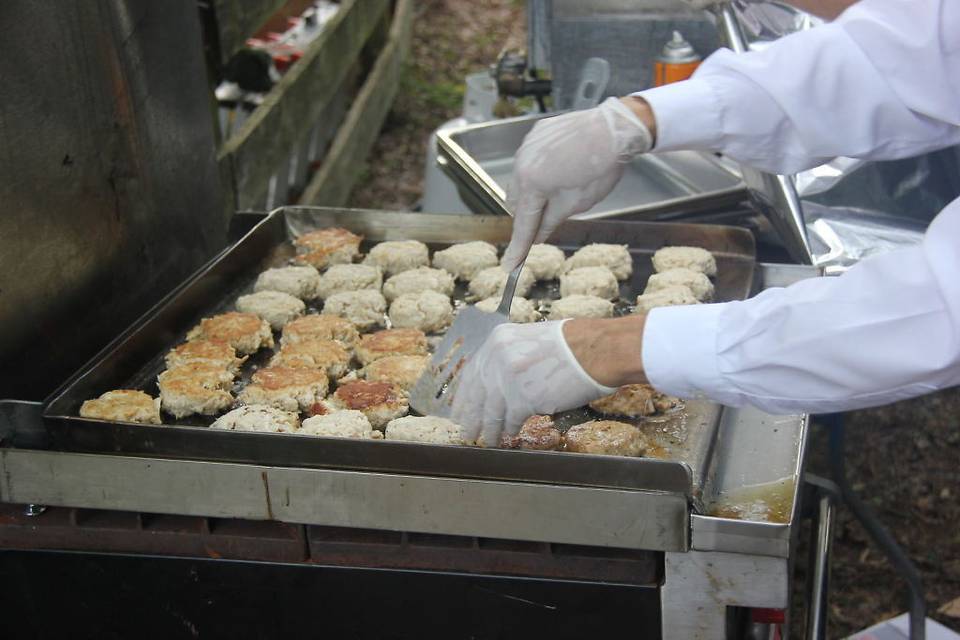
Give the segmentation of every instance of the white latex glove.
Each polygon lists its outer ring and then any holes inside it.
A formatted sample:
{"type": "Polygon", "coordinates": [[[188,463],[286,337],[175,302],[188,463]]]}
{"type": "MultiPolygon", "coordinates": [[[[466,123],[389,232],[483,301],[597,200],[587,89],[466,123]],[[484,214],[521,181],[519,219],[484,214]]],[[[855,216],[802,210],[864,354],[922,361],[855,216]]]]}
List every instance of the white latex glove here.
{"type": "Polygon", "coordinates": [[[469,360],[460,375],[454,394],[451,419],[462,426],[464,441],[482,446],[498,446],[503,432],[514,436],[524,421],[533,414],[549,414],[581,406],[593,400],[612,393],[615,389],[597,383],[582,367],[572,353],[563,335],[562,328],[566,320],[525,324],[504,324],[497,327],[488,339],[469,360]]]}
{"type": "Polygon", "coordinates": [[[543,242],[564,221],[571,216],[588,210],[610,193],[623,174],[625,164],[637,155],[649,151],[652,145],[651,133],[634,112],[617,98],[609,98],[597,107],[545,119],[536,124],[526,137],[515,158],[513,178],[507,192],[506,206],[514,216],[512,237],[502,262],[505,269],[511,270],[525,257],[533,244],[543,242]]]}

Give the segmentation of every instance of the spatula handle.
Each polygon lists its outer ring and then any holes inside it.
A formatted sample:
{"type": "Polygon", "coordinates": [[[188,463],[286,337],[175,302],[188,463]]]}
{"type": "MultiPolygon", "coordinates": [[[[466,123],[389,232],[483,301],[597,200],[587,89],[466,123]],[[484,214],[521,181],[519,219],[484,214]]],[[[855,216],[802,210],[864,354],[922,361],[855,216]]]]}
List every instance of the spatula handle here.
{"type": "Polygon", "coordinates": [[[525,261],[521,261],[510,273],[505,284],[502,297],[499,305],[496,313],[509,317],[511,307],[520,274],[524,265],[525,261]]]}

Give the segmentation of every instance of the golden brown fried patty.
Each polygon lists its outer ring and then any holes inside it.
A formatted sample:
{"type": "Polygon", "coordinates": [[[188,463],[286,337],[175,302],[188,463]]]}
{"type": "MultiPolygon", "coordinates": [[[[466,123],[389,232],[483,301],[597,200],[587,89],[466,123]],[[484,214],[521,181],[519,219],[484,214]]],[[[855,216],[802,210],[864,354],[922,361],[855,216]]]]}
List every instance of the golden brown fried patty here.
{"type": "Polygon", "coordinates": [[[385,382],[395,384],[407,392],[413,387],[428,365],[430,360],[429,356],[413,356],[402,355],[383,357],[372,362],[363,369],[363,375],[366,380],[372,382],[385,382]]]}
{"type": "Polygon", "coordinates": [[[300,410],[306,411],[326,396],[329,384],[326,372],[321,370],[280,366],[270,366],[254,373],[250,384],[245,387],[238,398],[243,404],[263,404],[293,412],[300,410]]]}
{"type": "Polygon", "coordinates": [[[236,376],[246,357],[242,358],[237,357],[232,346],[223,340],[213,340],[197,339],[179,345],[166,354],[165,361],[168,368],[175,368],[190,363],[197,362],[215,365],[224,369],[236,376]]]}
{"type": "Polygon", "coordinates": [[[346,349],[352,352],[359,340],[359,332],[353,323],[346,319],[335,315],[325,314],[311,314],[292,321],[286,324],[283,329],[281,341],[283,345],[291,344],[308,340],[334,340],[346,349]]]}
{"type": "Polygon", "coordinates": [[[634,426],[621,422],[606,420],[598,420],[585,423],[571,427],[564,436],[565,450],[572,452],[624,456],[641,456],[647,447],[645,439],[639,430],[634,426]]]}
{"type": "Polygon", "coordinates": [[[362,336],[356,351],[356,355],[362,364],[366,365],[380,358],[397,355],[426,355],[428,352],[426,336],[423,332],[416,329],[389,329],[362,336]]]}
{"type": "Polygon", "coordinates": [[[266,321],[251,313],[229,312],[208,318],[204,318],[199,325],[193,328],[187,335],[188,340],[202,339],[228,342],[239,354],[250,354],[256,352],[260,347],[273,347],[273,338],[270,326],[266,321]]]}
{"type": "Polygon", "coordinates": [[[113,390],[102,394],[99,398],[85,401],[80,408],[80,417],[105,420],[157,424],[161,424],[160,411],[160,400],[154,398],[143,392],[135,390],[113,390]]]}
{"type": "Polygon", "coordinates": [[[160,392],[161,405],[164,410],[178,418],[193,414],[212,415],[230,406],[234,401],[229,389],[233,381],[233,374],[217,365],[201,362],[190,362],[162,372],[158,377],[158,385],[160,392]]]}
{"type": "Polygon", "coordinates": [[[373,428],[382,430],[388,422],[406,414],[409,409],[407,397],[403,390],[397,385],[381,382],[354,381],[341,384],[333,395],[326,401],[327,409],[340,410],[347,409],[361,411],[369,420],[373,428]]]}
{"type": "Polygon", "coordinates": [[[332,340],[306,340],[296,343],[283,345],[280,351],[270,362],[271,367],[280,366],[316,369],[325,371],[330,379],[335,380],[346,374],[352,355],[338,343],[332,340]]]}
{"type": "Polygon", "coordinates": [[[656,414],[655,397],[657,393],[651,386],[643,384],[630,384],[619,387],[614,393],[589,403],[590,408],[604,415],[613,415],[631,417],[641,417],[656,414]]]}
{"type": "Polygon", "coordinates": [[[323,269],[330,265],[349,263],[359,254],[359,246],[363,237],[352,233],[346,229],[334,227],[319,230],[302,235],[293,241],[298,250],[297,261],[302,263],[309,264],[318,269],[323,269]]]}
{"type": "Polygon", "coordinates": [[[527,419],[516,436],[504,436],[501,442],[501,447],[514,449],[535,450],[558,450],[562,440],[562,434],[555,426],[551,416],[545,415],[534,415],[527,419]]]}

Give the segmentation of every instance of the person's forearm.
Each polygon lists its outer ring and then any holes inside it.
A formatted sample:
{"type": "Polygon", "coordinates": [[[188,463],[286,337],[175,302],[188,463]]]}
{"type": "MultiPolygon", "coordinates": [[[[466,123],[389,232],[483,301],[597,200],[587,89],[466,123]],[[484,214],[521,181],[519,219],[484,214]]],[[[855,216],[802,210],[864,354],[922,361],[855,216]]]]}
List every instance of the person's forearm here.
{"type": "Polygon", "coordinates": [[[576,319],[568,321],[563,328],[565,338],[573,354],[586,372],[596,381],[606,386],[615,387],[627,384],[647,382],[643,369],[642,347],[645,319],[644,313],[625,317],[612,319],[576,319]]]}
{"type": "Polygon", "coordinates": [[[639,96],[626,96],[619,99],[641,120],[648,129],[650,133],[653,145],[656,146],[657,123],[653,112],[648,102],[643,98],[639,96]]]}

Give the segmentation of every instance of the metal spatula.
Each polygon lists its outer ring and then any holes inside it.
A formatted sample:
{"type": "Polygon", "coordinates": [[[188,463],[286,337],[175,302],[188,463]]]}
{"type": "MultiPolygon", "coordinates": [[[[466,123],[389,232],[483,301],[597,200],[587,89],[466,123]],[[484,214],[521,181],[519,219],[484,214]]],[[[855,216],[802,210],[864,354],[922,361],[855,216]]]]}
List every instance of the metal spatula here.
{"type": "Polygon", "coordinates": [[[520,273],[523,267],[521,262],[508,276],[499,306],[493,314],[481,311],[474,306],[469,306],[461,310],[456,319],[435,351],[430,363],[413,388],[409,398],[409,405],[420,414],[442,417],[450,417],[453,399],[459,382],[458,376],[470,357],[487,339],[496,326],[509,322],[509,314],[520,273]]]}

